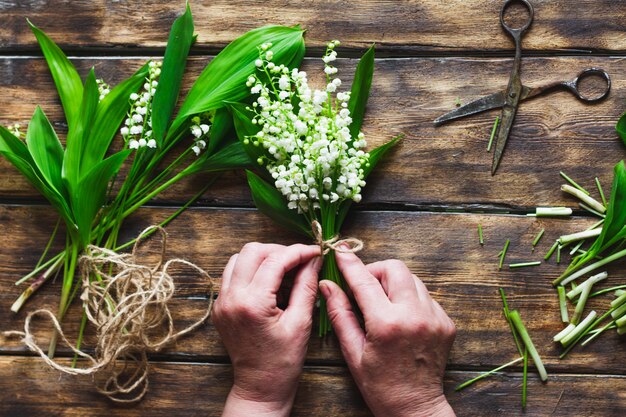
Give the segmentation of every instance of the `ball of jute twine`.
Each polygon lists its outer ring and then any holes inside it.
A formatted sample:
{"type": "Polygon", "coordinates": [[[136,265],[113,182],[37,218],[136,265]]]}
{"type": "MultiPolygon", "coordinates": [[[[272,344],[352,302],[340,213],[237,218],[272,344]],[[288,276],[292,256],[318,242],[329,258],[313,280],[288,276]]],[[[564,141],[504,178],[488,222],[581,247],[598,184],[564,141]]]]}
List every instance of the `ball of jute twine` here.
{"type": "Polygon", "coordinates": [[[50,310],[42,309],[29,313],[25,321],[23,332],[17,331],[4,332],[4,336],[19,336],[30,350],[36,353],[52,368],[69,375],[91,375],[98,391],[113,401],[121,403],[131,403],[141,400],[148,391],[148,380],[149,364],[147,354],[159,351],[179,338],[195,330],[210,317],[215,291],[212,279],[204,270],[192,263],[182,259],[165,260],[167,234],[160,226],[150,226],[139,235],[131,253],[121,254],[104,248],[89,246],[80,260],[80,271],[83,289],[81,297],[86,317],[97,328],[97,344],[93,356],[78,349],[66,337],[57,318],[50,310]],[[207,309],[202,318],[176,333],[169,304],[175,291],[174,281],[169,269],[175,265],[182,265],[192,268],[200,275],[206,278],[209,284],[207,309]],[[89,361],[91,366],[80,368],[62,365],[47,356],[36,341],[31,328],[32,319],[39,316],[46,317],[51,321],[62,342],[76,355],[89,361]],[[157,264],[151,268],[136,262],[137,249],[144,237],[156,229],[161,235],[161,250],[157,264]]]}
{"type": "Polygon", "coordinates": [[[327,255],[331,250],[342,253],[355,253],[363,249],[364,243],[359,239],[351,237],[340,239],[338,235],[326,240],[323,239],[322,225],[317,220],[313,220],[311,224],[313,236],[315,241],[320,247],[323,255],[327,255]],[[349,247],[344,247],[345,244],[349,247]]]}

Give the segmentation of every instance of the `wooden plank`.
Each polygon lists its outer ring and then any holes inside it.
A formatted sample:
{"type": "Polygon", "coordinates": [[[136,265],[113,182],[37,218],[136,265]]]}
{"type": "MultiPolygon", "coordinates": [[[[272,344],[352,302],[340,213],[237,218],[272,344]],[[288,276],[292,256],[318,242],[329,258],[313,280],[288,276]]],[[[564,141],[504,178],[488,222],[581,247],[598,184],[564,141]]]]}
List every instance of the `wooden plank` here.
{"type": "MultiPolygon", "coordinates": [[[[280,1],[271,3],[220,0],[205,4],[196,1],[191,4],[195,19],[196,31],[199,35],[196,49],[220,48],[246,31],[266,24],[301,25],[307,30],[307,44],[318,47],[332,39],[338,38],[351,48],[364,48],[373,42],[395,54],[473,50],[477,51],[511,49],[513,44],[500,27],[499,17],[502,1],[478,0],[470,3],[463,0],[440,1],[436,0],[390,2],[382,0],[354,1],[347,8],[344,2],[312,1],[280,1]]],[[[183,12],[183,2],[160,1],[132,3],[79,0],[70,2],[58,0],[44,2],[30,1],[0,3],[3,20],[0,30],[1,47],[7,50],[36,47],[24,18],[29,18],[65,46],[75,48],[104,48],[116,53],[121,47],[131,51],[137,48],[162,48],[167,38],[167,32],[175,17],[183,12]]],[[[610,0],[559,0],[547,2],[533,1],[535,20],[523,43],[525,50],[586,50],[625,51],[626,43],[622,34],[625,29],[626,5],[610,0]]]]}
{"type": "MultiPolygon", "coordinates": [[[[499,173],[494,177],[490,176],[491,156],[485,150],[497,110],[477,115],[436,128],[431,121],[453,108],[457,97],[466,102],[505,87],[511,63],[508,59],[431,58],[427,59],[383,59],[377,61],[375,79],[364,127],[371,147],[379,145],[399,134],[407,135],[398,147],[374,174],[365,192],[365,204],[386,204],[425,207],[454,207],[466,209],[528,209],[538,205],[562,205],[576,207],[575,201],[561,192],[559,186],[563,181],[557,173],[562,170],[595,192],[594,177],[599,176],[608,194],[612,178],[612,168],[624,155],[624,148],[613,128],[624,108],[620,91],[626,87],[626,62],[620,58],[537,58],[524,60],[523,79],[532,85],[570,78],[580,69],[592,66],[604,67],[613,76],[613,92],[607,101],[591,106],[581,103],[568,93],[562,92],[522,103],[499,173]]],[[[0,120],[4,125],[17,121],[26,124],[36,105],[40,103],[58,129],[63,130],[63,115],[49,75],[42,60],[26,58],[0,58],[0,95],[7,98],[0,120]]],[[[251,206],[250,197],[242,173],[228,175],[207,194],[203,204],[251,206]]],[[[78,59],[77,64],[83,74],[93,65],[101,76],[114,83],[133,72],[141,63],[134,59],[78,59]]],[[[38,195],[4,159],[0,157],[0,199],[31,199],[38,195]]],[[[207,178],[185,181],[176,188],[161,195],[161,201],[183,201],[195,193],[207,178]]],[[[206,64],[206,58],[194,58],[191,63],[186,88],[206,64]]],[[[344,60],[339,63],[346,86],[350,82],[356,60],[344,60]]],[[[307,60],[303,66],[318,83],[319,61],[307,60]]]]}
{"type": "MultiPolygon", "coordinates": [[[[559,234],[581,230],[591,223],[591,219],[536,219],[519,216],[454,214],[414,212],[367,212],[353,212],[345,229],[345,234],[363,239],[367,245],[361,255],[366,263],[395,257],[405,261],[413,272],[423,279],[435,299],[439,301],[456,323],[458,334],[450,359],[450,367],[457,369],[490,369],[515,358],[516,351],[508,326],[502,316],[498,287],[504,287],[511,307],[518,309],[550,371],[617,373],[626,372],[626,363],[622,360],[626,346],[614,332],[607,333],[600,341],[575,350],[565,361],[558,360],[561,349],[552,342],[552,336],[562,328],[556,294],[550,283],[565,267],[556,265],[554,259],[539,267],[508,270],[507,263],[540,260],[559,234]],[[503,271],[498,271],[498,254],[507,238],[511,243],[503,271]],[[531,243],[542,227],[547,230],[535,253],[531,253],[531,243]],[[476,230],[479,223],[484,227],[485,245],[480,247],[476,230]]],[[[288,244],[303,240],[292,234],[286,233],[254,210],[228,209],[192,209],[168,226],[170,237],[169,256],[190,259],[217,277],[230,256],[250,241],[274,242],[288,244]]],[[[61,283],[47,284],[16,317],[8,309],[24,287],[16,288],[12,283],[34,266],[56,219],[47,207],[0,206],[0,236],[8,236],[0,252],[0,330],[19,329],[27,312],[43,306],[55,310],[61,283]]],[[[226,354],[212,325],[208,325],[199,332],[179,342],[161,355],[186,360],[224,360],[226,354]]],[[[182,274],[178,282],[180,287],[174,311],[180,326],[190,323],[206,306],[207,283],[192,274],[182,274]]],[[[323,339],[311,337],[308,356],[309,363],[341,363],[342,359],[334,337],[323,339]]],[[[127,229],[127,237],[169,215],[173,209],[142,209],[127,229]]],[[[610,277],[602,287],[622,284],[626,264],[609,269],[610,277]]],[[[79,311],[75,308],[66,320],[67,332],[73,339],[80,321],[79,311]]],[[[24,353],[25,349],[17,340],[0,343],[0,353],[24,353]]],[[[612,296],[594,300],[591,306],[601,312],[605,311],[612,296]]]]}
{"type": "MultiPolygon", "coordinates": [[[[7,417],[31,415],[64,416],[167,416],[174,415],[197,416],[219,416],[232,382],[230,365],[196,363],[151,363],[150,389],[144,400],[137,405],[124,407],[113,404],[95,392],[89,378],[61,376],[35,358],[0,357],[0,413],[7,417]]],[[[626,412],[626,402],[621,394],[626,388],[626,379],[622,376],[573,375],[561,374],[551,375],[549,382],[543,385],[535,375],[529,377],[528,405],[525,413],[520,409],[521,375],[517,373],[501,374],[481,382],[459,393],[453,393],[454,386],[478,374],[474,372],[447,372],[445,382],[445,390],[449,401],[458,416],[492,415],[619,416],[626,412]]],[[[371,416],[348,371],[341,367],[306,367],[300,382],[292,416],[371,416]]]]}

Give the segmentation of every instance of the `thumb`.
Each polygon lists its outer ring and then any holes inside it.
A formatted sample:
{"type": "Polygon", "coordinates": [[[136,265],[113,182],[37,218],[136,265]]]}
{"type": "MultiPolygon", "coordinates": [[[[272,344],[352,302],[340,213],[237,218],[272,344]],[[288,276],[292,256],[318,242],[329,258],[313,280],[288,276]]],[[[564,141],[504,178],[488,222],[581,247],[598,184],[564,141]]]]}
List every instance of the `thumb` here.
{"type": "Polygon", "coordinates": [[[361,357],[365,340],[365,335],[363,330],[360,326],[352,308],[351,304],[343,290],[334,282],[327,280],[322,280],[319,284],[320,290],[326,301],[328,314],[330,321],[339,341],[344,357],[349,366],[356,365],[361,357]]]}

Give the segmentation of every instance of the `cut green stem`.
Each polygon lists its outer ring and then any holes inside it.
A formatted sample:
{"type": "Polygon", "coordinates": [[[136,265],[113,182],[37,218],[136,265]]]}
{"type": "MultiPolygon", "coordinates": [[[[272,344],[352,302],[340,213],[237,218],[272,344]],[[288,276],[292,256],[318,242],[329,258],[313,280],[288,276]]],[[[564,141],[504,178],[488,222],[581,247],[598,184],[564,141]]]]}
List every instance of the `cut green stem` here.
{"type": "Polygon", "coordinates": [[[478,226],[478,230],[479,242],[480,245],[484,245],[483,231],[482,226],[479,222],[478,226]]]}
{"type": "Polygon", "coordinates": [[[492,147],[493,141],[494,140],[497,129],[500,119],[500,118],[501,117],[497,116],[494,122],[494,123],[491,134],[490,139],[488,143],[487,150],[487,152],[490,152],[492,147]]]}
{"type": "Polygon", "coordinates": [[[547,261],[551,258],[553,254],[559,245],[559,241],[557,240],[552,246],[549,251],[548,251],[544,257],[544,260],[547,261]]]}
{"type": "Polygon", "coordinates": [[[509,316],[515,327],[525,346],[533,360],[538,371],[542,381],[546,381],[548,377],[546,370],[540,357],[525,327],[517,310],[514,310],[510,312],[509,316]]]}
{"type": "Polygon", "coordinates": [[[606,207],[608,205],[605,196],[603,189],[599,180],[598,177],[595,177],[596,186],[597,186],[600,196],[604,206],[606,207]]]}
{"type": "Polygon", "coordinates": [[[562,286],[558,286],[557,289],[559,300],[560,311],[562,320],[565,324],[569,322],[569,318],[567,306],[567,302],[565,294],[565,288],[562,286]]]}
{"type": "Polygon", "coordinates": [[[487,372],[484,373],[478,376],[459,385],[455,389],[455,391],[459,391],[471,385],[476,382],[489,376],[501,370],[514,365],[524,360],[525,358],[521,357],[514,360],[487,372]]]}
{"type": "Polygon", "coordinates": [[[533,248],[537,245],[543,236],[545,232],[545,228],[541,230],[535,238],[532,244],[533,248]]]}
{"type": "Polygon", "coordinates": [[[582,192],[587,195],[590,195],[590,193],[577,183],[569,177],[562,171],[560,171],[560,175],[574,187],[582,192]]]}
{"type": "Polygon", "coordinates": [[[506,241],[500,257],[499,268],[499,270],[501,270],[508,250],[508,248],[510,244],[510,240],[508,238],[506,241]]]}
{"type": "Polygon", "coordinates": [[[607,211],[604,205],[578,189],[569,185],[562,185],[561,190],[576,197],[593,209],[603,214],[607,211]]]}
{"type": "Polygon", "coordinates": [[[542,265],[540,261],[534,261],[532,262],[519,263],[509,264],[509,268],[513,269],[516,268],[529,267],[542,265]]]}

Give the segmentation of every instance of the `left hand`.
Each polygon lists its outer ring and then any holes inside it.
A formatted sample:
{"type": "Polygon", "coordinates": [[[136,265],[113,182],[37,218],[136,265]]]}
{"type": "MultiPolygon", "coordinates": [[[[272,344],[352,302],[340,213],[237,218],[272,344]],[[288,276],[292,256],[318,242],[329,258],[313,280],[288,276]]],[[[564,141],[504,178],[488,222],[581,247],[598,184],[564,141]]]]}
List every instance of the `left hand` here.
{"type": "Polygon", "coordinates": [[[271,244],[249,243],[243,247],[242,251],[231,258],[223,272],[221,289],[213,310],[213,320],[231,359],[234,370],[234,382],[225,407],[224,416],[254,415],[259,416],[288,416],[291,409],[302,369],[312,326],[312,313],[317,294],[318,273],[321,263],[319,246],[307,246],[299,244],[288,246],[271,244]],[[283,310],[277,306],[277,293],[285,274],[294,268],[298,268],[287,308],[283,310]]]}

